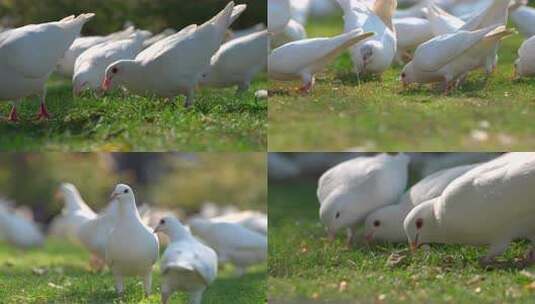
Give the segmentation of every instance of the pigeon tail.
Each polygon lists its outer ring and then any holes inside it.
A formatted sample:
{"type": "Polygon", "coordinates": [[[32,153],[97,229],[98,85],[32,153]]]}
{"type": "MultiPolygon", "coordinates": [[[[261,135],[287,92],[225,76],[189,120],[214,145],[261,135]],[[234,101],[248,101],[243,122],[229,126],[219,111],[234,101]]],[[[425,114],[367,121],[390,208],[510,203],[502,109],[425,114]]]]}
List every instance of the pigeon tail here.
{"type": "Polygon", "coordinates": [[[59,22],[60,26],[61,26],[66,29],[71,30],[78,36],[84,24],[94,17],[96,15],[93,13],[88,13],[86,14],[82,14],[76,17],[72,16],[67,17],[63,19],[59,22]]]}
{"type": "MultiPolygon", "coordinates": [[[[487,41],[497,41],[502,40],[507,37],[511,35],[515,34],[515,31],[511,29],[507,29],[504,25],[501,25],[496,27],[488,33],[485,36],[484,40],[487,41]]],[[[486,29],[489,29],[493,27],[490,27],[486,29]]]]}
{"type": "Polygon", "coordinates": [[[478,15],[470,19],[460,30],[472,31],[484,28],[493,25],[499,24],[503,25],[507,23],[508,15],[509,0],[495,0],[491,5],[478,15]]]}
{"type": "Polygon", "coordinates": [[[247,6],[246,4],[242,4],[235,6],[233,9],[229,26],[233,24],[241,15],[245,10],[246,10],[247,6]]]}
{"type": "Polygon", "coordinates": [[[373,32],[363,32],[362,29],[357,29],[340,36],[339,37],[345,40],[346,40],[339,48],[344,50],[355,44],[359,42],[375,35],[377,34],[373,32]],[[350,37],[349,39],[346,37],[350,37]]]}

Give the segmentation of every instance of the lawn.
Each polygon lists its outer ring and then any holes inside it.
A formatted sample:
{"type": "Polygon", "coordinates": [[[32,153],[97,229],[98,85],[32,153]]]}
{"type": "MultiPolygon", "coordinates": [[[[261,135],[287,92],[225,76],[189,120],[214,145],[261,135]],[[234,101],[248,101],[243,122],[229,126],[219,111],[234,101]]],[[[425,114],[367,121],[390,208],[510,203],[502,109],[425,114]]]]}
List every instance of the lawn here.
{"type": "MultiPolygon", "coordinates": [[[[269,151],[337,151],[353,148],[361,150],[400,151],[467,151],[528,150],[535,145],[535,79],[512,81],[513,65],[517,51],[524,38],[518,34],[505,40],[500,49],[498,71],[487,80],[482,72],[472,73],[465,84],[448,96],[443,96],[442,91],[426,86],[403,89],[399,80],[401,66],[396,66],[385,73],[381,82],[376,78],[358,79],[351,71],[351,61],[348,53],[338,58],[322,73],[318,74],[315,88],[309,95],[301,96],[296,89],[301,82],[272,82],[270,86],[272,90],[269,104],[269,151]]],[[[329,36],[337,35],[343,31],[343,23],[341,15],[327,18],[309,20],[307,31],[310,37],[329,36]]]]}
{"type": "MultiPolygon", "coordinates": [[[[184,97],[179,97],[176,101],[168,102],[160,98],[148,98],[131,95],[118,91],[100,98],[95,97],[89,93],[80,98],[73,99],[71,81],[53,77],[47,85],[48,90],[47,105],[53,117],[47,122],[31,121],[38,109],[38,98],[27,98],[19,109],[23,121],[18,124],[11,124],[0,120],[0,150],[19,151],[186,151],[265,151],[267,143],[267,100],[258,100],[254,94],[257,89],[266,89],[267,83],[265,76],[253,84],[249,91],[240,96],[236,96],[234,88],[222,89],[213,89],[203,88],[196,96],[196,103],[190,110],[183,107],[184,97]]],[[[8,116],[11,106],[3,101],[0,105],[0,116],[8,116]]]]}
{"type": "MultiPolygon", "coordinates": [[[[81,248],[56,241],[48,241],[44,249],[37,249],[25,252],[0,244],[0,303],[7,303],[160,303],[160,280],[158,266],[153,273],[153,294],[149,297],[144,299],[141,281],[132,279],[127,280],[125,295],[120,298],[115,295],[113,279],[109,271],[97,273],[88,270],[88,254],[81,248]]],[[[203,303],[264,303],[266,299],[266,267],[261,265],[253,267],[243,278],[236,278],[229,266],[219,273],[218,279],[206,290],[203,303]]],[[[186,303],[187,297],[182,293],[172,296],[171,303],[186,303]]]]}
{"type": "Polygon", "coordinates": [[[281,184],[270,184],[269,203],[269,265],[268,292],[271,303],[475,303],[532,303],[535,296],[535,267],[524,269],[516,258],[521,257],[529,247],[524,243],[517,243],[491,268],[483,269],[477,259],[485,253],[485,249],[466,246],[455,246],[433,245],[427,250],[420,249],[415,255],[411,255],[406,244],[358,245],[354,250],[347,250],[341,233],[335,243],[328,243],[324,230],[318,222],[318,204],[315,194],[315,180],[281,184]]]}

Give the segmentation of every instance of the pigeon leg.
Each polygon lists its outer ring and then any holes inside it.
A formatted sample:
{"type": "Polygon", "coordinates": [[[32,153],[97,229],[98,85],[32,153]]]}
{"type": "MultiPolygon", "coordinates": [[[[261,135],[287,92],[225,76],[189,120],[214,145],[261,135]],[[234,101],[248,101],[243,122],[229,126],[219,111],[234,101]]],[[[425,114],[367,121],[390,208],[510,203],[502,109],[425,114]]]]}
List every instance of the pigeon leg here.
{"type": "Polygon", "coordinates": [[[357,232],[356,233],[357,227],[358,226],[352,226],[348,228],[347,229],[347,235],[346,246],[348,249],[352,249],[356,238],[357,232]]]}
{"type": "Polygon", "coordinates": [[[482,266],[486,266],[492,263],[496,257],[504,253],[507,248],[509,244],[509,240],[505,241],[503,241],[492,244],[490,246],[486,256],[485,256],[480,259],[480,263],[482,266]]]}
{"type": "Polygon", "coordinates": [[[204,289],[197,290],[193,292],[190,293],[189,304],[201,304],[203,294],[205,289],[203,288],[204,289]]]}
{"type": "Polygon", "coordinates": [[[10,112],[8,119],[9,122],[17,123],[19,120],[17,109],[20,103],[20,100],[18,100],[13,102],[11,111],[10,112]]]}
{"type": "Polygon", "coordinates": [[[124,279],[122,275],[115,273],[114,274],[115,282],[115,286],[117,294],[121,297],[124,292],[124,279]]]}
{"type": "Polygon", "coordinates": [[[152,274],[149,270],[149,273],[145,275],[144,280],[144,288],[145,296],[149,296],[151,294],[152,280],[152,274]]]}
{"type": "Polygon", "coordinates": [[[37,115],[36,120],[44,119],[46,120],[50,118],[51,116],[48,111],[46,107],[45,98],[46,100],[46,88],[44,88],[40,96],[40,109],[37,115]]]}
{"type": "Polygon", "coordinates": [[[451,81],[448,77],[444,77],[443,81],[443,85],[444,95],[449,95],[449,94],[451,90],[452,84],[451,86],[451,81]]]}
{"type": "Polygon", "coordinates": [[[172,292],[168,285],[167,286],[166,282],[164,277],[162,282],[161,289],[161,300],[162,304],[167,304],[172,294],[172,292]]]}
{"type": "Polygon", "coordinates": [[[104,261],[96,255],[94,254],[92,254],[90,258],[90,267],[93,269],[97,271],[101,271],[103,269],[104,265],[104,261]]]}
{"type": "Polygon", "coordinates": [[[315,83],[315,77],[312,75],[307,73],[302,75],[304,85],[303,86],[299,88],[299,91],[304,94],[306,94],[310,93],[315,83]]]}
{"type": "Polygon", "coordinates": [[[185,108],[188,108],[192,106],[194,101],[194,95],[193,90],[190,90],[187,94],[185,104],[185,108]]]}

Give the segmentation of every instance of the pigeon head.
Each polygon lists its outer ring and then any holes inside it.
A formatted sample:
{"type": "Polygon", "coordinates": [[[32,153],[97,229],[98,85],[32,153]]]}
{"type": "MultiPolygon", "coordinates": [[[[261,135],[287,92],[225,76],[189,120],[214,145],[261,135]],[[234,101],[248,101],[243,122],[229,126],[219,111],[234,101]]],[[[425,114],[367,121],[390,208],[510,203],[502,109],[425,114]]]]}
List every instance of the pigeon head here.
{"type": "Polygon", "coordinates": [[[364,42],[360,48],[360,53],[362,64],[362,69],[365,70],[373,63],[376,56],[376,54],[378,54],[381,52],[382,46],[379,42],[371,40],[364,42]]]}
{"type": "Polygon", "coordinates": [[[119,201],[121,201],[128,198],[133,198],[134,195],[131,187],[125,184],[118,184],[112,193],[110,199],[112,200],[116,199],[119,201]]]}
{"type": "Polygon", "coordinates": [[[400,75],[400,80],[402,83],[404,87],[414,82],[415,81],[413,78],[413,69],[412,62],[409,62],[403,69],[400,75]]]}
{"type": "Polygon", "coordinates": [[[397,205],[392,205],[381,208],[373,212],[367,217],[365,221],[364,234],[365,240],[369,242],[375,240],[397,242],[405,238],[405,234],[403,228],[403,215],[400,206],[396,204],[397,205]]]}
{"type": "Polygon", "coordinates": [[[437,233],[439,230],[437,227],[437,222],[434,213],[434,204],[435,200],[429,200],[417,206],[408,214],[403,223],[404,229],[412,251],[416,251],[421,245],[434,241],[437,233]]]}
{"type": "Polygon", "coordinates": [[[77,72],[73,77],[73,95],[76,96],[80,96],[81,93],[85,90],[91,88],[98,88],[99,86],[98,84],[93,82],[89,71],[85,71],[84,70],[77,72]]]}
{"type": "Polygon", "coordinates": [[[334,239],[337,232],[341,229],[349,227],[360,219],[360,215],[354,213],[359,211],[356,211],[351,207],[351,203],[353,200],[345,195],[331,198],[330,200],[323,202],[320,208],[320,220],[325,226],[330,240],[334,239]]]}
{"type": "Polygon", "coordinates": [[[161,232],[168,236],[171,240],[175,240],[190,234],[189,230],[174,216],[168,216],[161,219],[156,227],[155,226],[154,233],[161,232]]]}
{"type": "Polygon", "coordinates": [[[517,79],[525,75],[525,71],[524,71],[522,63],[520,60],[521,59],[517,59],[514,64],[513,73],[513,79],[517,79]]]}
{"type": "Polygon", "coordinates": [[[135,61],[131,60],[120,60],[108,66],[105,72],[105,76],[102,85],[102,91],[108,91],[112,89],[114,84],[119,84],[123,83],[129,72],[131,68],[135,61]]]}

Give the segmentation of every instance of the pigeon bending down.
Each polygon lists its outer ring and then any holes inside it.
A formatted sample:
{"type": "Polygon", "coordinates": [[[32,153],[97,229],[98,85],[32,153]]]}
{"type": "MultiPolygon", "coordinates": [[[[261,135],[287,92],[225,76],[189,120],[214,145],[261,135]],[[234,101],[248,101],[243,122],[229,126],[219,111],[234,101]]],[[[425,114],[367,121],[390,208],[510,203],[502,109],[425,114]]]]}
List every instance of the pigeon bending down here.
{"type": "Polygon", "coordinates": [[[216,252],[211,248],[205,245],[195,238],[191,233],[179,220],[174,217],[166,217],[161,219],[158,225],[154,230],[154,233],[163,233],[168,236],[170,242],[165,251],[160,262],[160,270],[162,274],[161,291],[161,300],[163,304],[167,304],[170,298],[175,291],[184,291],[190,293],[190,298],[189,303],[196,304],[201,304],[204,291],[217,277],[218,260],[216,252]]]}
{"type": "MultiPolygon", "coordinates": [[[[535,153],[509,153],[474,168],[452,182],[444,191],[441,196],[421,204],[413,209],[404,220],[404,229],[413,250],[426,243],[465,244],[480,246],[489,244],[489,252],[480,261],[485,264],[490,263],[497,256],[502,254],[513,240],[528,238],[535,246],[535,205],[532,200],[535,195],[535,153]]],[[[532,262],[535,257],[535,250],[533,246],[528,256],[532,262]]]]}
{"type": "Polygon", "coordinates": [[[102,43],[117,40],[124,39],[130,36],[135,31],[135,27],[130,27],[126,29],[106,36],[91,36],[79,37],[75,39],[63,56],[57,63],[56,72],[60,75],[71,79],[73,75],[76,61],[78,57],[84,52],[90,48],[102,43]]]}
{"type": "Polygon", "coordinates": [[[194,90],[198,84],[202,75],[208,68],[212,57],[220,47],[227,30],[232,23],[245,9],[246,5],[239,5],[235,7],[232,1],[219,14],[201,26],[191,25],[172,35],[154,44],[143,51],[133,60],[121,60],[112,64],[106,69],[103,87],[105,91],[111,89],[114,84],[124,86],[130,91],[140,95],[153,94],[165,97],[174,97],[180,94],[187,95],[185,106],[192,106],[194,90]]]}
{"type": "Polygon", "coordinates": [[[519,32],[527,38],[529,38],[535,35],[535,8],[523,6],[515,10],[511,11],[510,16],[511,14],[511,19],[519,32]]]}
{"type": "Polygon", "coordinates": [[[264,70],[267,64],[268,40],[268,31],[262,31],[238,38],[232,40],[222,45],[215,55],[212,57],[209,69],[202,76],[200,83],[202,85],[220,87],[238,85],[238,93],[246,91],[249,87],[251,82],[260,71],[264,70]]]}
{"type": "Polygon", "coordinates": [[[249,229],[267,236],[268,230],[268,219],[267,215],[259,212],[251,211],[240,211],[242,212],[230,213],[209,219],[214,222],[223,222],[236,223],[241,225],[248,229],[249,229]]]}
{"type": "Polygon", "coordinates": [[[270,78],[284,81],[298,79],[302,79],[304,85],[300,90],[307,93],[311,91],[315,81],[314,75],[322,70],[332,61],[348,48],[365,39],[374,35],[374,33],[364,33],[360,28],[331,38],[315,38],[300,40],[286,44],[272,51],[268,58],[268,71],[270,78]]]}
{"type": "Polygon", "coordinates": [[[137,31],[127,38],[120,40],[113,40],[99,44],[85,51],[77,58],[74,71],[74,75],[72,80],[73,84],[73,92],[76,96],[80,95],[83,90],[93,90],[98,92],[104,79],[104,75],[107,67],[111,64],[122,59],[133,59],[143,48],[143,43],[151,34],[145,31],[137,31]]]}
{"type": "Polygon", "coordinates": [[[105,265],[105,253],[108,236],[114,227],[117,218],[118,208],[116,200],[112,200],[104,211],[103,211],[94,218],[86,221],[78,228],[77,238],[83,246],[91,253],[90,264],[91,268],[98,270],[102,269],[105,265]]]}
{"type": "Polygon", "coordinates": [[[318,183],[317,194],[320,205],[319,213],[321,222],[326,226],[328,234],[330,240],[335,238],[337,231],[347,228],[348,234],[347,244],[351,246],[357,228],[371,212],[384,206],[394,204],[402,194],[406,187],[408,178],[408,166],[410,159],[407,155],[401,153],[397,155],[381,154],[371,157],[360,157],[341,163],[330,169],[321,176],[318,183]]]}
{"type": "Polygon", "coordinates": [[[0,198],[0,234],[2,234],[2,238],[12,245],[22,249],[28,249],[42,246],[44,242],[44,238],[41,232],[35,223],[31,219],[27,219],[11,211],[10,208],[11,202],[0,198]]]}
{"type": "Polygon", "coordinates": [[[70,241],[74,243],[79,243],[78,235],[78,231],[81,225],[88,221],[93,219],[97,216],[93,210],[87,205],[74,185],[69,183],[62,183],[58,189],[57,196],[62,198],[64,201],[64,207],[60,215],[56,216],[51,223],[50,234],[59,237],[65,237],[70,241]]]}
{"type": "Polygon", "coordinates": [[[424,83],[443,82],[444,93],[448,94],[450,90],[462,76],[466,75],[470,71],[479,68],[482,62],[494,51],[493,47],[500,41],[514,32],[507,29],[503,26],[493,26],[475,31],[468,31],[460,30],[452,34],[443,35],[436,37],[421,45],[416,49],[413,60],[404,67],[401,76],[401,80],[404,86],[413,83],[424,83]]]}
{"type": "Polygon", "coordinates": [[[60,21],[26,26],[0,33],[0,100],[13,100],[14,104],[9,117],[10,121],[18,121],[17,107],[22,98],[32,95],[38,95],[40,99],[40,110],[37,116],[38,119],[51,117],[45,106],[46,90],[45,83],[54,69],[58,60],[62,57],[74,40],[78,36],[83,25],[92,18],[95,14],[82,14],[77,17],[71,16],[60,21]]]}
{"type": "Polygon", "coordinates": [[[404,63],[404,58],[412,58],[411,52],[415,50],[419,45],[434,37],[432,30],[431,30],[429,21],[427,19],[410,17],[412,18],[407,18],[393,19],[394,28],[397,34],[397,41],[396,62],[400,64],[404,63]]]}
{"type": "Polygon", "coordinates": [[[515,62],[514,67],[514,78],[526,77],[530,77],[535,76],[535,37],[531,37],[523,42],[518,52],[518,58],[515,62]]]}
{"type": "Polygon", "coordinates": [[[460,29],[461,27],[465,25],[465,22],[459,18],[450,14],[431,2],[428,2],[426,14],[426,18],[429,20],[433,35],[438,36],[453,33],[460,29]]]}
{"type": "Polygon", "coordinates": [[[189,225],[193,234],[197,236],[217,252],[219,263],[225,263],[229,262],[235,265],[237,274],[241,276],[245,273],[246,267],[263,262],[267,259],[267,236],[248,229],[239,224],[224,222],[215,222],[208,219],[196,218],[189,221],[189,225]]]}
{"type": "Polygon", "coordinates": [[[406,237],[403,227],[403,221],[412,208],[424,202],[440,196],[446,187],[455,179],[478,165],[466,165],[442,170],[430,175],[421,180],[404,193],[397,204],[389,205],[381,208],[373,212],[366,218],[364,232],[365,239],[368,241],[376,240],[377,241],[400,242],[406,241],[406,237]]]}
{"type": "Polygon", "coordinates": [[[290,20],[284,30],[277,34],[271,37],[270,45],[270,49],[274,49],[283,45],[290,42],[306,39],[307,37],[306,31],[304,27],[299,23],[291,19],[290,20]]]}
{"type": "Polygon", "coordinates": [[[151,293],[153,264],[157,261],[159,252],[159,244],[158,239],[151,229],[143,223],[138,212],[133,191],[128,185],[118,184],[110,197],[117,200],[118,210],[115,224],[108,237],[105,250],[105,260],[115,279],[117,293],[121,295],[124,291],[124,277],[139,276],[143,277],[144,283],[144,291],[147,296],[151,293]]]}
{"type": "Polygon", "coordinates": [[[397,6],[397,0],[378,0],[373,3],[373,7],[369,7],[366,3],[355,0],[337,0],[344,13],[344,27],[346,32],[359,28],[367,32],[374,32],[377,34],[371,38],[353,46],[351,49],[351,56],[353,63],[353,70],[358,75],[364,75],[369,74],[380,75],[390,67],[396,54],[397,48],[397,40],[392,18],[397,6]]]}
{"type": "Polygon", "coordinates": [[[275,34],[282,32],[288,23],[291,17],[291,11],[290,0],[268,0],[268,32],[275,34]]]}

